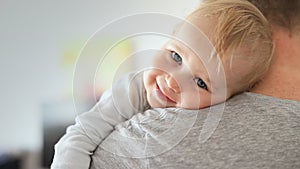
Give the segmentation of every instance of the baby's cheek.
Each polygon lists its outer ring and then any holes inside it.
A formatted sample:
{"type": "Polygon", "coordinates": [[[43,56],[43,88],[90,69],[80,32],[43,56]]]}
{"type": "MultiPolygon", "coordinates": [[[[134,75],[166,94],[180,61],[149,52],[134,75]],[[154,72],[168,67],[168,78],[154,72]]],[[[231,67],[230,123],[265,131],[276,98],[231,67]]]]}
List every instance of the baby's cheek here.
{"type": "Polygon", "coordinates": [[[157,74],[156,71],[155,71],[153,69],[146,71],[146,73],[144,74],[144,78],[148,80],[146,81],[149,81],[155,78],[156,74],[157,74]]]}
{"type": "Polygon", "coordinates": [[[193,109],[198,109],[199,105],[199,96],[195,94],[191,93],[187,94],[188,93],[181,93],[181,106],[182,108],[193,109]]]}
{"type": "Polygon", "coordinates": [[[195,93],[191,93],[189,97],[185,97],[185,99],[183,98],[184,100],[182,101],[186,103],[183,103],[188,106],[185,106],[189,109],[200,109],[208,107],[212,105],[212,100],[211,100],[212,98],[210,94],[205,93],[201,92],[199,93],[193,92],[195,93]]]}

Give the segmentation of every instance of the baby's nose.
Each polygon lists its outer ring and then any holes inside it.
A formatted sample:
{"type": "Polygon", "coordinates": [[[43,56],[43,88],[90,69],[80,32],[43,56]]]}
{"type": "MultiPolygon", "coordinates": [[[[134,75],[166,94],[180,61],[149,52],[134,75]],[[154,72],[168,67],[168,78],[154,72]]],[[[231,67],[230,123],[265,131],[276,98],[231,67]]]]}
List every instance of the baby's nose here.
{"type": "Polygon", "coordinates": [[[176,93],[180,93],[180,89],[176,81],[171,75],[167,75],[165,79],[169,88],[171,89],[176,93]]]}

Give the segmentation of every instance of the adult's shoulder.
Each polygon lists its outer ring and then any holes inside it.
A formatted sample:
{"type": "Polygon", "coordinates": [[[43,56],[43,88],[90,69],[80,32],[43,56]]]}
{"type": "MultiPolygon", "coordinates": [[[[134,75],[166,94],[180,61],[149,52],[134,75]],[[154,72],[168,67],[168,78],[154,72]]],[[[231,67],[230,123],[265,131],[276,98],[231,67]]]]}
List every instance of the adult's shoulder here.
{"type": "Polygon", "coordinates": [[[235,96],[230,99],[226,102],[226,110],[233,109],[242,110],[246,111],[247,110],[251,111],[252,110],[258,110],[263,108],[264,109],[268,111],[269,111],[275,108],[280,109],[282,109],[300,111],[300,103],[299,101],[283,99],[273,97],[255,93],[249,92],[245,92],[243,93],[235,96]]]}
{"type": "MultiPolygon", "coordinates": [[[[281,99],[259,94],[246,92],[235,96],[225,103],[223,112],[217,127],[209,138],[204,143],[193,146],[194,149],[198,149],[197,155],[203,159],[208,153],[211,161],[207,168],[214,168],[213,165],[220,165],[224,168],[284,168],[298,168],[300,165],[299,161],[300,139],[299,120],[300,122],[300,102],[292,100],[281,99]]],[[[196,138],[192,135],[200,132],[196,130],[191,130],[190,134],[185,139],[190,143],[195,142],[196,138]]],[[[203,131],[203,126],[200,122],[204,119],[198,118],[196,122],[203,131]]],[[[200,160],[198,164],[203,164],[206,160],[200,160]]],[[[213,107],[220,107],[220,105],[212,106],[213,107]]]]}
{"type": "Polygon", "coordinates": [[[252,128],[264,126],[268,128],[272,126],[276,128],[278,127],[278,123],[283,123],[282,127],[283,126],[288,127],[292,124],[296,125],[299,121],[300,117],[300,102],[298,101],[282,99],[268,96],[254,93],[247,92],[235,96],[227,101],[225,104],[222,119],[225,125],[231,125],[231,123],[238,123],[243,124],[243,127],[247,125],[252,128]]]}
{"type": "Polygon", "coordinates": [[[197,111],[193,111],[181,109],[157,109],[149,110],[142,114],[138,114],[134,117],[116,129],[99,147],[93,156],[93,164],[94,168],[173,168],[228,168],[232,169],[245,168],[300,168],[299,154],[300,150],[299,110],[299,102],[274,98],[262,95],[251,93],[243,93],[232,98],[226,102],[221,104],[197,111]]]}

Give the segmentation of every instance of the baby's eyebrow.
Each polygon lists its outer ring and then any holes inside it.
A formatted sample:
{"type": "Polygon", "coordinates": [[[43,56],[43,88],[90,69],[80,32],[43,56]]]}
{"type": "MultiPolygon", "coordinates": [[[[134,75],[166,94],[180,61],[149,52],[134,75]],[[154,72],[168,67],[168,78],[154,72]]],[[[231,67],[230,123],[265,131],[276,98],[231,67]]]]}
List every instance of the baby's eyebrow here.
{"type": "Polygon", "coordinates": [[[175,52],[179,52],[177,53],[181,55],[180,56],[185,58],[189,58],[189,55],[186,51],[186,49],[190,50],[191,49],[185,46],[187,45],[183,44],[185,43],[181,41],[176,39],[177,40],[172,40],[172,41],[171,45],[175,52]]]}
{"type": "Polygon", "coordinates": [[[180,31],[178,30],[182,27],[183,23],[181,22],[179,23],[177,23],[174,27],[172,33],[172,35],[174,35],[178,32],[180,31]]]}
{"type": "Polygon", "coordinates": [[[194,75],[197,76],[203,80],[208,86],[208,87],[211,92],[213,91],[217,91],[216,85],[212,85],[214,84],[217,84],[217,80],[216,82],[213,77],[214,77],[214,73],[212,72],[215,72],[214,68],[209,69],[210,65],[210,63],[202,59],[206,59],[200,56],[196,55],[196,57],[198,57],[202,65],[199,65],[197,69],[197,73],[194,75]]]}

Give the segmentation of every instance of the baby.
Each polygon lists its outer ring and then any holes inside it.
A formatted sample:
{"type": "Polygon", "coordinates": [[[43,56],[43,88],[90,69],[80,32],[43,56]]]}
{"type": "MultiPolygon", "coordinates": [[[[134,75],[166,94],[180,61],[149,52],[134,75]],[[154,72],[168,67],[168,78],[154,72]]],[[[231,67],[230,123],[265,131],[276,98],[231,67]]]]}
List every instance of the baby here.
{"type": "Polygon", "coordinates": [[[220,0],[215,2],[202,3],[196,10],[187,17],[185,22],[174,31],[174,39],[167,42],[153,61],[153,67],[142,72],[132,73],[121,78],[110,90],[105,92],[98,103],[89,111],[77,117],[75,125],[69,127],[66,133],[55,146],[55,154],[51,168],[56,169],[76,168],[80,169],[89,168],[91,156],[99,144],[111,133],[116,125],[129,119],[136,113],[141,113],[150,108],[161,108],[174,107],[188,109],[200,109],[223,102],[234,95],[247,90],[257,83],[267,70],[272,59],[273,45],[270,29],[267,21],[261,13],[252,5],[246,1],[236,0],[220,0]]]}

